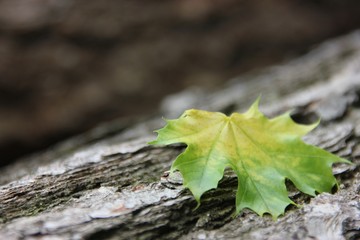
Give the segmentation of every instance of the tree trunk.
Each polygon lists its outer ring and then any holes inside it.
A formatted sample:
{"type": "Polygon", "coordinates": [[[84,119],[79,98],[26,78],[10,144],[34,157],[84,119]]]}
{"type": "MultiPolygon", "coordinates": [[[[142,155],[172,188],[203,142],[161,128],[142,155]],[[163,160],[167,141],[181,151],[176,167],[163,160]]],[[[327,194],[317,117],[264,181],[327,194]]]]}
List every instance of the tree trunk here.
{"type": "Polygon", "coordinates": [[[290,198],[303,207],[289,207],[283,216],[276,221],[269,216],[260,217],[246,209],[234,218],[235,195],[237,180],[232,171],[227,171],[217,190],[212,190],[203,195],[201,207],[195,209],[196,203],[190,192],[182,187],[180,179],[168,177],[166,173],[175,157],[183,150],[185,146],[155,147],[147,145],[148,141],[155,138],[153,130],[161,127],[164,123],[160,115],[150,119],[134,122],[123,120],[109,123],[82,135],[57,145],[45,152],[23,159],[3,169],[0,178],[0,239],[216,239],[358,239],[360,235],[359,182],[360,144],[360,31],[325,43],[303,57],[284,64],[238,77],[216,92],[204,92],[199,89],[191,89],[169,97],[163,101],[162,115],[169,118],[176,117],[188,108],[197,108],[228,113],[245,110],[261,93],[261,110],[270,117],[292,109],[292,117],[297,121],[303,123],[313,122],[320,117],[322,121],[319,127],[308,135],[304,140],[352,161],[354,165],[337,164],[332,168],[339,182],[339,190],[333,194],[323,193],[311,198],[288,185],[290,198]]]}

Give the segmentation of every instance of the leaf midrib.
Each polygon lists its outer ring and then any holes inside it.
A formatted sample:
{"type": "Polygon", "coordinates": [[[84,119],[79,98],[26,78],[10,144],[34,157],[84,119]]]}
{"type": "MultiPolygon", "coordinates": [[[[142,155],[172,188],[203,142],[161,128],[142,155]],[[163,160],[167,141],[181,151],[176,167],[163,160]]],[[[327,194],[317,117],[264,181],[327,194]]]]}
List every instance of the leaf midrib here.
{"type": "MultiPolygon", "coordinates": [[[[214,149],[214,147],[218,141],[223,131],[227,125],[228,125],[229,121],[224,120],[222,121],[223,125],[224,126],[220,127],[221,129],[216,136],[213,141],[211,145],[210,151],[209,152],[205,159],[205,166],[207,166],[209,160],[212,153],[214,149]]],[[[204,167],[202,172],[201,177],[200,187],[202,187],[203,181],[204,172],[206,168],[204,167]]]]}
{"type": "MultiPolygon", "coordinates": [[[[271,211],[269,207],[261,193],[251,177],[251,176],[248,171],[244,164],[244,161],[239,157],[241,156],[238,150],[238,142],[235,136],[234,130],[233,129],[233,125],[238,128],[241,132],[243,132],[246,137],[248,137],[253,144],[253,145],[257,147],[268,156],[269,156],[266,152],[255,143],[252,138],[250,138],[248,134],[240,127],[235,124],[236,123],[231,122],[232,124],[230,125],[231,129],[231,131],[236,147],[236,152],[242,167],[246,173],[249,179],[255,188],[259,195],[262,201],[266,207],[269,213],[271,211]]],[[[246,194],[243,194],[241,199],[240,202],[242,202],[245,195],[246,194]]]]}

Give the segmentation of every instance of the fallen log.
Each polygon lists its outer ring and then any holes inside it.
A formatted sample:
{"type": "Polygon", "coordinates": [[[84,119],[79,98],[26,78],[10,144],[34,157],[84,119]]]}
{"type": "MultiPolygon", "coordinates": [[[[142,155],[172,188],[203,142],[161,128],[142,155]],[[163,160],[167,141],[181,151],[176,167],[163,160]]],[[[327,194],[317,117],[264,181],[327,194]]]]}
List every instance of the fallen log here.
{"type": "Polygon", "coordinates": [[[356,239],[360,237],[360,211],[359,207],[360,177],[359,169],[360,155],[360,32],[355,32],[346,36],[326,42],[306,55],[282,65],[240,76],[216,92],[205,92],[200,89],[191,89],[164,99],[161,114],[166,117],[177,117],[186,108],[197,108],[228,113],[235,111],[243,111],[260,93],[262,97],[261,110],[270,116],[292,109],[292,116],[297,122],[309,123],[320,117],[322,121],[319,127],[304,139],[309,143],[317,145],[352,161],[354,165],[337,164],[332,168],[339,182],[339,189],[333,194],[323,193],[313,198],[301,193],[289,184],[290,197],[303,207],[299,208],[290,206],[282,217],[275,221],[269,216],[260,217],[246,209],[237,216],[233,216],[237,179],[231,171],[227,171],[218,188],[203,195],[201,207],[195,209],[196,203],[190,192],[182,187],[180,178],[169,177],[166,173],[175,157],[185,148],[181,145],[162,147],[149,146],[147,142],[156,136],[151,132],[164,124],[159,116],[134,123],[130,121],[117,121],[103,125],[96,129],[60,144],[46,151],[21,160],[2,169],[0,180],[0,239],[238,239],[356,239]]]}

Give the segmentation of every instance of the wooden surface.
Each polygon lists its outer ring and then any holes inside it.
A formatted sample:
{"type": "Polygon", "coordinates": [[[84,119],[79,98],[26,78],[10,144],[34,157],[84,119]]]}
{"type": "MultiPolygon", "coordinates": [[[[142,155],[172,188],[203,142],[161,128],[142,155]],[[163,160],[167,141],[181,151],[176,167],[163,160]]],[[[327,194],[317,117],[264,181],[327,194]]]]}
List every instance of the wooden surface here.
{"type": "Polygon", "coordinates": [[[339,190],[333,194],[323,193],[313,199],[299,192],[289,184],[289,195],[296,203],[303,204],[301,208],[289,207],[284,215],[274,222],[270,216],[260,217],[247,209],[234,218],[234,196],[237,180],[232,172],[227,171],[217,190],[212,190],[204,195],[201,206],[195,210],[196,203],[189,191],[182,188],[181,179],[167,177],[166,173],[175,157],[185,148],[180,145],[165,147],[153,147],[146,144],[156,136],[151,132],[164,124],[160,116],[135,122],[127,121],[117,121],[101,126],[94,130],[55,146],[47,151],[21,160],[1,170],[0,183],[0,239],[197,239],[358,239],[360,235],[360,205],[359,201],[360,181],[359,165],[360,161],[360,32],[355,32],[346,36],[326,42],[305,56],[287,63],[238,77],[216,92],[205,92],[200,89],[191,89],[164,99],[162,109],[164,117],[176,117],[186,108],[198,108],[225,112],[242,111],[261,93],[262,97],[260,109],[270,116],[292,109],[295,121],[307,123],[321,117],[322,121],[319,127],[307,136],[304,140],[353,161],[354,165],[337,164],[333,169],[339,183],[339,190]]]}

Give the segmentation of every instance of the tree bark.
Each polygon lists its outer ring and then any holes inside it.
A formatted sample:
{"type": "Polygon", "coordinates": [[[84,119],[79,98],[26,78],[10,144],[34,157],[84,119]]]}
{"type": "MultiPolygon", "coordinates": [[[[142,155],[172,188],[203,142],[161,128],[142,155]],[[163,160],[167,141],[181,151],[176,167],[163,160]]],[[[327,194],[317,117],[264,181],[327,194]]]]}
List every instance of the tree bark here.
{"type": "Polygon", "coordinates": [[[297,122],[306,123],[322,119],[320,126],[306,137],[305,141],[353,161],[353,165],[337,164],[332,167],[340,187],[334,194],[322,193],[313,198],[299,192],[289,182],[288,186],[290,199],[303,206],[299,208],[290,206],[282,217],[275,221],[269,216],[260,217],[249,210],[242,211],[238,216],[234,216],[235,196],[237,180],[231,170],[226,172],[217,189],[209,191],[203,196],[201,206],[195,209],[196,203],[190,192],[182,187],[180,179],[168,176],[166,172],[177,155],[183,150],[185,146],[153,147],[146,143],[156,136],[151,132],[164,124],[160,116],[134,123],[130,121],[118,121],[101,126],[94,130],[55,146],[47,151],[21,160],[3,169],[0,178],[0,239],[233,239],[358,239],[360,235],[360,210],[359,206],[360,176],[359,169],[360,159],[360,32],[355,32],[346,36],[326,42],[303,57],[278,66],[240,76],[218,91],[209,93],[198,89],[191,89],[164,99],[161,114],[166,117],[176,117],[186,108],[198,108],[223,112],[242,111],[261,94],[261,110],[270,116],[292,109],[292,116],[297,122]]]}

